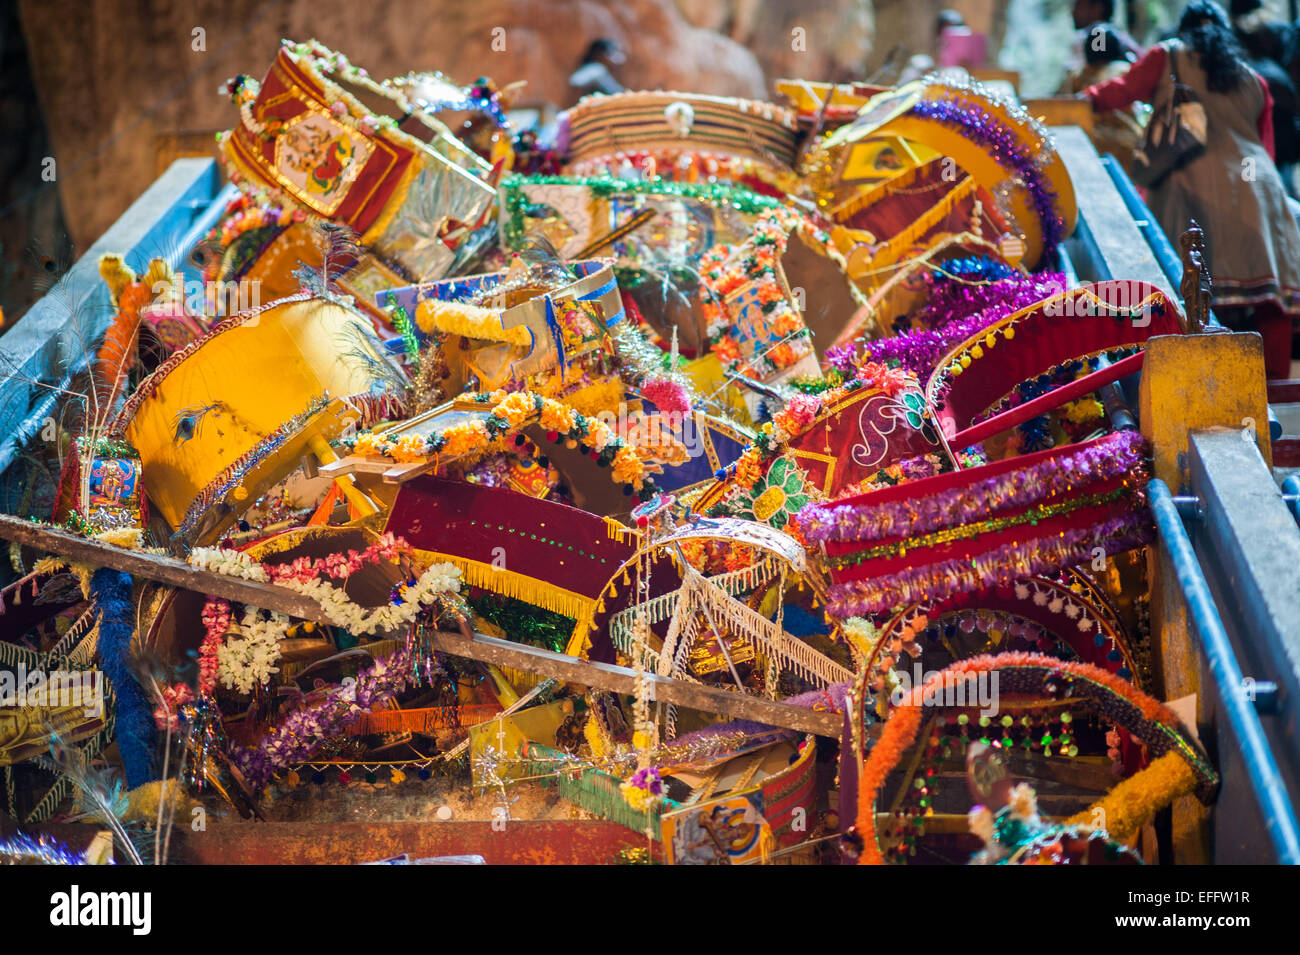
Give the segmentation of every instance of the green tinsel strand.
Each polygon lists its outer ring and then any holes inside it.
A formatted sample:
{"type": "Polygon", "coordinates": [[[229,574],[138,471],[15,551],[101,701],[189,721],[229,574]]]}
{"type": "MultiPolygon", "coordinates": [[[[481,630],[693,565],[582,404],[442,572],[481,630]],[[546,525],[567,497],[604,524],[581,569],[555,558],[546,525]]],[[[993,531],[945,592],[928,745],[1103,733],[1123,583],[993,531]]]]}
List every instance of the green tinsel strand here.
{"type": "Polygon", "coordinates": [[[652,271],[642,267],[627,265],[616,265],[614,269],[620,288],[627,291],[635,290],[652,281],[658,284],[663,284],[666,276],[669,283],[680,289],[694,286],[698,281],[698,272],[686,266],[670,265],[661,270],[652,271]]]}
{"type": "Polygon", "coordinates": [[[642,181],[624,180],[609,176],[587,177],[543,176],[509,176],[499,185],[504,198],[506,213],[503,231],[508,246],[513,249],[525,233],[523,220],[526,208],[533,205],[521,188],[527,185],[561,185],[585,187],[600,199],[615,196],[638,195],[661,197],[670,196],[701,200],[713,205],[727,205],[743,213],[757,215],[783,205],[780,200],[757,193],[745,187],[727,183],[697,183],[668,181],[658,178],[642,181]]]}
{"type": "Polygon", "coordinates": [[[510,639],[561,653],[566,648],[576,623],[572,618],[536,607],[519,600],[494,594],[484,593],[468,599],[469,606],[476,615],[497,627],[510,639]]]}
{"type": "Polygon", "coordinates": [[[843,374],[837,369],[832,368],[824,375],[809,375],[801,376],[791,379],[787,384],[794,390],[811,395],[817,395],[825,392],[843,383],[843,374]]]}
{"type": "Polygon", "coordinates": [[[563,754],[539,744],[533,744],[529,749],[529,756],[533,758],[530,775],[550,777],[541,781],[553,785],[560,797],[594,814],[639,833],[645,833],[648,820],[653,839],[660,840],[660,816],[680,808],[681,804],[665,797],[649,814],[635,809],[628,803],[620,790],[622,780],[602,770],[589,767],[576,776],[569,772],[557,772],[557,767],[563,765],[563,754]]]}
{"type": "Polygon", "coordinates": [[[420,364],[419,346],[411,318],[403,306],[395,306],[390,310],[391,322],[403,339],[405,353],[417,370],[420,364]]]}

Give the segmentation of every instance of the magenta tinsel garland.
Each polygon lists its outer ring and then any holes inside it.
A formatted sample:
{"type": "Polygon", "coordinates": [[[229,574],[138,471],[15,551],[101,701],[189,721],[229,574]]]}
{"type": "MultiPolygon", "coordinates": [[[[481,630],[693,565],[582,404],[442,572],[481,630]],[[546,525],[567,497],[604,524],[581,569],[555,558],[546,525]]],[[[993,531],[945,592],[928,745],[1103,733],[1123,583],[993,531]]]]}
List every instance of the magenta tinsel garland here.
{"type": "MultiPolygon", "coordinates": [[[[914,324],[918,327],[940,329],[956,319],[974,315],[989,309],[1015,302],[1023,302],[1028,290],[1037,290],[1041,297],[1025,304],[1032,304],[1043,299],[1067,291],[1064,273],[1048,272],[1029,275],[1019,273],[985,283],[974,283],[941,273],[927,273],[927,284],[931,286],[925,305],[914,315],[914,324]]],[[[943,263],[935,267],[943,270],[943,263]]]]}
{"type": "Polygon", "coordinates": [[[846,374],[851,374],[859,361],[894,362],[924,378],[952,348],[998,321],[1065,290],[1064,278],[1061,273],[1045,273],[1037,276],[1018,276],[1000,280],[988,286],[971,286],[949,281],[948,286],[960,286],[961,290],[952,292],[947,303],[927,308],[925,321],[934,327],[914,330],[895,337],[866,342],[864,346],[851,342],[828,349],[826,355],[828,362],[846,374]],[[989,303],[979,308],[980,301],[989,303]]]}
{"type": "Polygon", "coordinates": [[[1132,470],[1142,461],[1146,443],[1139,432],[1118,432],[1074,453],[930,495],[876,504],[807,504],[798,514],[799,529],[809,540],[863,541],[917,535],[987,519],[990,514],[1009,509],[1018,510],[1070,492],[1081,485],[1115,478],[1132,470]]]}
{"type": "Polygon", "coordinates": [[[264,789],[275,773],[295,763],[308,760],[328,738],[340,735],[347,726],[357,721],[375,706],[400,692],[407,686],[412,674],[412,649],[409,642],[404,648],[381,660],[377,660],[352,682],[331,688],[322,702],[293,712],[255,746],[232,749],[231,760],[256,792],[264,789]]]}
{"type": "Polygon", "coordinates": [[[889,612],[899,606],[915,603],[930,605],[948,599],[956,594],[1009,585],[1022,578],[1052,573],[1087,559],[1099,545],[1106,554],[1120,553],[1149,542],[1153,535],[1151,515],[1144,509],[1085,528],[1071,529],[1058,536],[1003,545],[970,559],[951,559],[869,579],[837,584],[830,589],[827,607],[830,613],[839,618],[889,612]]]}
{"type": "Polygon", "coordinates": [[[914,457],[904,459],[898,462],[898,466],[902,479],[899,483],[905,483],[935,476],[942,471],[942,462],[938,459],[929,455],[919,455],[914,457]]]}
{"type": "Polygon", "coordinates": [[[1057,210],[1055,193],[1039,165],[1042,153],[1035,153],[995,114],[975,104],[969,104],[957,99],[920,100],[909,111],[910,115],[933,119],[958,128],[965,138],[980,146],[1011,174],[1027,192],[1041,227],[1044,259],[1049,259],[1064,236],[1064,222],[1057,210]]]}

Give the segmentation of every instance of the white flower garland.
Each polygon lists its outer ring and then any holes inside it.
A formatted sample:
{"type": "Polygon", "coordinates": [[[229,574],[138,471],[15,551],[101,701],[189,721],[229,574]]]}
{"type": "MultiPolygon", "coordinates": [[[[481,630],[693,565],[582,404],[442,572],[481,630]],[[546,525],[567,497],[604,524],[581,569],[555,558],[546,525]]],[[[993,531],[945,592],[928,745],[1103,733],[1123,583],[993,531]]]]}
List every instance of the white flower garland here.
{"type": "MultiPolygon", "coordinates": [[[[325,618],[358,636],[397,628],[413,621],[424,604],[441,595],[458,593],[461,586],[461,570],[451,562],[432,564],[420,574],[414,585],[406,587],[402,603],[385,605],[377,608],[365,608],[355,603],[343,589],[319,578],[303,581],[288,579],[280,581],[279,585],[316,601],[321,607],[325,618]]],[[[192,566],[224,575],[265,582],[271,580],[266,569],[245,552],[215,548],[195,547],[187,560],[192,566]]]]}
{"type": "Polygon", "coordinates": [[[461,571],[452,563],[433,564],[423,572],[414,585],[406,588],[402,603],[385,605],[377,608],[364,608],[354,602],[343,590],[321,579],[303,581],[285,580],[280,584],[315,601],[321,606],[326,617],[357,636],[398,628],[413,621],[423,605],[438,596],[458,592],[461,585],[461,571]]]}
{"type": "Polygon", "coordinates": [[[267,682],[278,669],[276,665],[281,655],[279,642],[290,625],[288,616],[270,612],[266,620],[261,617],[262,611],[249,606],[238,626],[238,634],[229,635],[224,644],[218,648],[218,675],[225,687],[246,695],[252,692],[254,688],[267,682]]]}
{"type": "Polygon", "coordinates": [[[265,569],[247,553],[235,550],[203,547],[194,547],[189,555],[187,562],[198,569],[212,571],[226,576],[239,577],[247,580],[265,582],[269,581],[269,575],[265,569]]]}

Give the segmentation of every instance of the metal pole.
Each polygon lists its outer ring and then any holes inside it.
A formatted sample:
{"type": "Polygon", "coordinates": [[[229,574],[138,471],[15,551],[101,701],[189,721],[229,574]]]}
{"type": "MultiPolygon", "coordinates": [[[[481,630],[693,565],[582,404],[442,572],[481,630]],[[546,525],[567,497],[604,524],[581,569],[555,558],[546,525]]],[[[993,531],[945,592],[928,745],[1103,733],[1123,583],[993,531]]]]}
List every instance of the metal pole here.
{"type": "Polygon", "coordinates": [[[1188,615],[1216,684],[1234,736],[1239,744],[1247,774],[1279,864],[1300,865],[1300,827],[1254,706],[1244,692],[1243,675],[1169,488],[1161,479],[1152,479],[1146,488],[1161,539],[1167,549],[1188,609],[1188,615]]]}
{"type": "Polygon", "coordinates": [[[1300,474],[1294,474],[1284,480],[1281,486],[1288,507],[1292,512],[1298,523],[1300,523],[1300,474]]]}

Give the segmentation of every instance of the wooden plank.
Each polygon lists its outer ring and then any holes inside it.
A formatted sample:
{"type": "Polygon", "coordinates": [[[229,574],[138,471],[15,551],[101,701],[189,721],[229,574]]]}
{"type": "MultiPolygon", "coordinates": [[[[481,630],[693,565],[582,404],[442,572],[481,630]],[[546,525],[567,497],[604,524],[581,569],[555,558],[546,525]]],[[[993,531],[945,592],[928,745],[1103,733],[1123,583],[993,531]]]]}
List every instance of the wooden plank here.
{"type": "Polygon", "coordinates": [[[1069,97],[1050,97],[1046,98],[1024,100],[1023,104],[1029,113],[1048,127],[1058,127],[1073,126],[1078,127],[1091,135],[1094,125],[1094,111],[1090,102],[1069,97]]]}
{"type": "Polygon", "coordinates": [[[330,622],[315,601],[277,585],[245,580],[198,569],[176,558],[133,551],[81,537],[63,530],[33,523],[10,515],[0,515],[0,539],[12,540],[45,553],[60,555],[76,561],[123,571],[137,577],[225,599],[249,604],[302,619],[330,622]]]}
{"type": "Polygon", "coordinates": [[[319,464],[317,468],[319,476],[335,478],[354,473],[361,473],[382,474],[392,466],[390,461],[383,459],[375,459],[358,456],[345,456],[331,462],[319,464]]]}
{"type": "Polygon", "coordinates": [[[1012,98],[1018,98],[1021,79],[1021,73],[1017,70],[1007,70],[989,66],[972,68],[969,72],[974,79],[986,86],[990,86],[994,84],[1003,84],[1010,87],[1012,98]]]}
{"type": "MultiPolygon", "coordinates": [[[[1191,432],[1214,427],[1232,428],[1234,444],[1248,451],[1245,426],[1254,421],[1259,452],[1244,464],[1239,479],[1254,486],[1256,473],[1268,475],[1263,463],[1273,454],[1268,436],[1261,338],[1254,333],[1220,333],[1178,336],[1158,336],[1149,340],[1139,390],[1138,419],[1152,449],[1153,474],[1177,493],[1190,486],[1191,432]]],[[[1149,547],[1151,635],[1156,696],[1167,701],[1195,695],[1201,725],[1209,724],[1212,704],[1200,687],[1204,667],[1182,589],[1165,547],[1149,547]]],[[[1209,863],[1209,811],[1191,796],[1176,801],[1173,808],[1173,858],[1180,864],[1209,863]]]]}
{"type": "Polygon", "coordinates": [[[383,472],[383,479],[386,483],[395,484],[401,484],[425,473],[433,471],[436,466],[436,461],[432,460],[421,462],[402,463],[389,468],[383,472]]]}
{"type": "MultiPolygon", "coordinates": [[[[1100,795],[1109,792],[1116,782],[1109,762],[1104,763],[1086,758],[1073,759],[1047,758],[1037,753],[1026,754],[1017,751],[1006,754],[1002,758],[1010,775],[1015,779],[1029,781],[1043,792],[1053,791],[1062,786],[1100,795]]],[[[953,759],[938,762],[935,766],[939,776],[950,780],[953,785],[960,786],[966,777],[966,768],[963,760],[953,759]]]]}
{"type": "MultiPolygon", "coordinates": [[[[357,865],[408,853],[414,858],[480,854],[487,865],[614,865],[622,849],[648,847],[644,834],[603,819],[557,820],[508,818],[504,822],[485,819],[425,820],[360,822],[323,820],[252,822],[210,820],[205,830],[195,831],[178,819],[172,837],[169,863],[197,865],[357,865]]],[[[46,834],[78,850],[86,848],[102,826],[82,823],[52,823],[39,826],[29,834],[46,834]]],[[[18,828],[0,815],[0,838],[12,835],[18,828]]],[[[487,798],[467,812],[487,817],[492,802],[487,798]]],[[[648,846],[653,859],[662,858],[661,843],[648,846]]]]}
{"type": "MultiPolygon", "coordinates": [[[[175,558],[127,550],[8,515],[0,515],[0,537],[77,561],[121,570],[134,576],[283,613],[296,618],[335,624],[315,601],[280,586],[245,580],[198,569],[175,558]]],[[[637,679],[632,669],[588,661],[479,634],[438,632],[432,636],[436,648],[451,654],[618,693],[634,694],[637,679]]],[[[839,713],[820,712],[699,684],[651,675],[652,698],[706,712],[758,721],[774,726],[838,738],[842,729],[839,713]]]]}
{"type": "Polygon", "coordinates": [[[357,473],[381,475],[383,482],[391,484],[401,484],[419,475],[433,470],[438,462],[431,457],[417,461],[396,463],[388,459],[347,456],[318,466],[318,473],[323,476],[336,477],[357,473]]]}
{"type": "MultiPolygon", "coordinates": [[[[471,637],[439,631],[431,636],[434,647],[447,653],[501,666],[511,667],[568,682],[624,694],[636,693],[636,675],[631,669],[610,664],[592,662],[480,634],[471,637]]],[[[842,727],[842,715],[836,712],[821,712],[722,689],[649,674],[652,699],[698,710],[839,739],[842,727]]]]}
{"type": "Polygon", "coordinates": [[[156,170],[155,175],[162,176],[177,159],[205,159],[217,157],[216,135],[225,130],[219,128],[211,130],[175,132],[164,133],[155,137],[156,170]]]}

